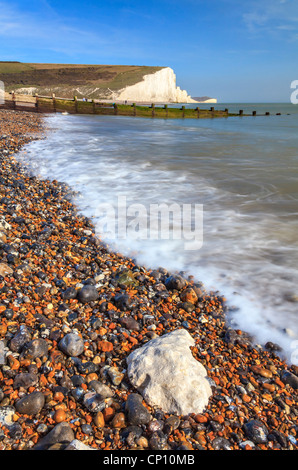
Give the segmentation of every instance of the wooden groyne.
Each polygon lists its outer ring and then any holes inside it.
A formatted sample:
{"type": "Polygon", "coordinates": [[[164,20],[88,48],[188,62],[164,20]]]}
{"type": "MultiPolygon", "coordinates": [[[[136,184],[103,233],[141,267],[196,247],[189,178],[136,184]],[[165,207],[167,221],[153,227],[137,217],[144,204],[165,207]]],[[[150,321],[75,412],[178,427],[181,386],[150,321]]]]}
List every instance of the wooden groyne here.
{"type": "MultiPolygon", "coordinates": [[[[218,110],[213,107],[209,109],[195,108],[186,108],[184,105],[180,107],[171,107],[166,104],[162,106],[153,104],[149,106],[133,104],[122,104],[101,102],[94,100],[84,100],[75,98],[71,99],[56,98],[54,94],[50,97],[38,96],[33,97],[17,95],[13,93],[5,97],[4,103],[0,105],[0,109],[5,109],[43,113],[57,113],[80,114],[107,115],[144,117],[155,118],[190,118],[194,119],[236,116],[256,116],[257,112],[253,110],[252,114],[244,114],[243,110],[239,110],[239,113],[230,113],[228,109],[218,110]]],[[[271,115],[268,111],[265,115],[271,115]]]]}

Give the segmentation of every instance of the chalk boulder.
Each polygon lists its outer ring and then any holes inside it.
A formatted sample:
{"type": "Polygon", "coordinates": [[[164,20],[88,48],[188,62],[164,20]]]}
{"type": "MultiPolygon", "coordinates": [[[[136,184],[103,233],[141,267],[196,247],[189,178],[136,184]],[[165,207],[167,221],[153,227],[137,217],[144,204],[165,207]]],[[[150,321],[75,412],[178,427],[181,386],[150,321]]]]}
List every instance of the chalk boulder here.
{"type": "Polygon", "coordinates": [[[193,357],[190,349],[195,343],[193,339],[187,331],[183,329],[179,329],[158,338],[153,339],[140,348],[132,352],[127,359],[128,368],[127,370],[129,379],[132,384],[142,395],[145,400],[149,405],[161,408],[164,412],[173,414],[186,415],[190,413],[201,413],[205,408],[212,393],[205,368],[193,357]]]}

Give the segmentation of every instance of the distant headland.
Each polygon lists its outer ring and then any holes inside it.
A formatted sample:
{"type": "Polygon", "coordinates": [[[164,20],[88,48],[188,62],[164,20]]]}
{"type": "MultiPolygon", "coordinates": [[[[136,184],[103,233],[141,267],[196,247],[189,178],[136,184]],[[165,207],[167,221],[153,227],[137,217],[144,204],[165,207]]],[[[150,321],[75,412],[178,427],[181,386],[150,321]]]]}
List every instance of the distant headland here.
{"type": "Polygon", "coordinates": [[[169,67],[134,66],[118,65],[82,65],[60,64],[23,63],[10,61],[11,62],[0,62],[0,79],[4,82],[6,91],[14,91],[19,94],[50,96],[54,93],[57,97],[68,98],[76,97],[98,100],[109,100],[117,102],[128,101],[159,103],[217,103],[216,99],[207,97],[199,98],[192,98],[187,92],[176,85],[176,76],[173,70],[169,67]]]}

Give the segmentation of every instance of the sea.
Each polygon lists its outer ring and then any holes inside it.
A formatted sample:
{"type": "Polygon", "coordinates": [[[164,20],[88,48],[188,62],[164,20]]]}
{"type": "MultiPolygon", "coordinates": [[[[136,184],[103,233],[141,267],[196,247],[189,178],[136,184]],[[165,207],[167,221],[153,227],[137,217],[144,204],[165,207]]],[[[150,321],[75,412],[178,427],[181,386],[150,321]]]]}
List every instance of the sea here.
{"type": "Polygon", "coordinates": [[[242,109],[247,116],[200,119],[167,119],[114,116],[68,115],[46,115],[47,138],[29,143],[18,157],[37,176],[65,182],[77,192],[74,201],[82,214],[91,217],[98,233],[111,249],[132,257],[146,268],[165,268],[169,271],[194,276],[195,281],[202,282],[206,289],[224,296],[228,307],[227,320],[232,328],[241,329],[254,336],[256,344],[264,345],[268,341],[279,344],[283,349],[282,355],[289,363],[298,364],[298,105],[283,103],[221,103],[212,105],[200,104],[201,108],[229,109],[232,114],[242,109]]]}

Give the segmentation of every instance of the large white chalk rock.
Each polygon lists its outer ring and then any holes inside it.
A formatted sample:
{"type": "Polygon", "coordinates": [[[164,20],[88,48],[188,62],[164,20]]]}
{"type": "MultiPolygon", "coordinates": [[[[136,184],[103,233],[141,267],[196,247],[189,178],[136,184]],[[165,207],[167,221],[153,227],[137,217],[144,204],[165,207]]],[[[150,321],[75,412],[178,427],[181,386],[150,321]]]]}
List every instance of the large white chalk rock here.
{"type": "Polygon", "coordinates": [[[160,337],[150,341],[140,348],[132,352],[127,358],[128,370],[127,368],[128,376],[132,384],[142,395],[147,403],[152,406],[157,406],[167,413],[171,413],[181,415],[186,415],[190,413],[200,413],[206,408],[209,399],[212,393],[210,385],[207,378],[207,373],[203,365],[194,358],[190,349],[195,343],[193,339],[185,329],[179,329],[160,337]]]}

